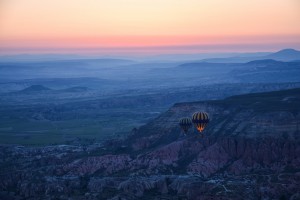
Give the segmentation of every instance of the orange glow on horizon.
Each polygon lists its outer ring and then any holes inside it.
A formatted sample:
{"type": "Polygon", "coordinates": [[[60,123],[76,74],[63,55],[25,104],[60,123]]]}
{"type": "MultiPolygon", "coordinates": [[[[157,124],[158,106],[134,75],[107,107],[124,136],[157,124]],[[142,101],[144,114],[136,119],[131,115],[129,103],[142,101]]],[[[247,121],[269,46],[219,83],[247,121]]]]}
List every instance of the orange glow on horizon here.
{"type": "Polygon", "coordinates": [[[259,44],[268,45],[279,44],[286,47],[300,47],[300,3],[295,0],[255,0],[249,1],[225,0],[212,0],[208,1],[190,0],[183,1],[179,0],[112,0],[108,1],[58,0],[45,1],[35,0],[5,0],[0,3],[0,51],[4,52],[8,49],[61,48],[118,48],[143,47],[193,45],[236,45],[259,44]]]}
{"type": "Polygon", "coordinates": [[[31,38],[26,40],[20,39],[10,41],[0,40],[3,47],[35,47],[42,48],[40,47],[59,48],[94,48],[98,47],[109,48],[136,47],[143,47],[170,46],[193,45],[209,45],[240,44],[255,44],[264,43],[283,42],[291,43],[300,41],[300,35],[292,35],[280,36],[272,35],[270,36],[266,35],[264,36],[108,36],[100,37],[62,38],[31,38]]]}

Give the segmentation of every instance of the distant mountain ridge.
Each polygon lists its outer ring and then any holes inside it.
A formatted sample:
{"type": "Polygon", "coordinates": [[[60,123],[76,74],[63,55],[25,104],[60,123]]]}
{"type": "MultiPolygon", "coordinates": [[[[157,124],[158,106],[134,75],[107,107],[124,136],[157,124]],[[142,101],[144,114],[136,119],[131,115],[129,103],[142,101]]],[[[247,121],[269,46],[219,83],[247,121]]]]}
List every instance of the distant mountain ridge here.
{"type": "Polygon", "coordinates": [[[50,91],[51,89],[46,87],[42,85],[34,85],[30,86],[18,92],[25,93],[30,93],[39,92],[46,91],[50,91]]]}
{"type": "Polygon", "coordinates": [[[56,93],[72,92],[70,93],[77,92],[86,92],[90,89],[88,87],[78,86],[70,87],[63,89],[51,89],[42,85],[32,85],[28,87],[19,91],[13,92],[11,93],[15,94],[19,93],[20,94],[30,94],[34,93],[43,92],[44,95],[45,93],[46,92],[54,93],[58,94],[56,93]]]}
{"type": "Polygon", "coordinates": [[[250,61],[245,64],[249,65],[253,65],[268,64],[272,64],[285,63],[282,61],[278,61],[271,59],[265,59],[261,60],[256,60],[250,61]]]}
{"type": "Polygon", "coordinates": [[[175,62],[191,62],[193,61],[197,62],[201,61],[212,62],[238,62],[238,63],[261,59],[270,59],[286,61],[291,61],[300,59],[300,51],[290,48],[283,49],[276,52],[249,52],[241,53],[237,52],[227,53],[209,53],[187,54],[165,54],[152,56],[148,56],[140,58],[139,57],[123,56],[111,56],[107,57],[87,56],[68,54],[39,54],[33,55],[29,54],[9,55],[0,55],[0,62],[14,62],[18,63],[25,62],[23,63],[38,62],[48,62],[48,61],[57,63],[62,62],[68,63],[69,62],[93,62],[91,63],[99,62],[109,64],[131,64],[135,63],[139,61],[147,62],[152,61],[175,62]]]}
{"type": "Polygon", "coordinates": [[[269,54],[269,55],[262,56],[244,57],[235,57],[221,58],[217,58],[203,59],[202,61],[208,62],[225,63],[238,63],[249,62],[253,60],[263,60],[270,59],[278,61],[291,61],[300,60],[300,51],[293,49],[284,49],[277,52],[269,54]]]}
{"type": "Polygon", "coordinates": [[[263,56],[266,58],[282,61],[291,61],[300,59],[300,51],[298,51],[294,49],[284,49],[282,50],[281,50],[277,52],[271,54],[267,56],[263,56]]]}

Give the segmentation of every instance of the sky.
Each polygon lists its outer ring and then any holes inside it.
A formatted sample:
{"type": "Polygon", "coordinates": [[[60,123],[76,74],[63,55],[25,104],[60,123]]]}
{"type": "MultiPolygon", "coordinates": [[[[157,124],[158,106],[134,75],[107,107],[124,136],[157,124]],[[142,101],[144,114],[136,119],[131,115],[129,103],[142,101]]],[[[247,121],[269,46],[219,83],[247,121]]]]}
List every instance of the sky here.
{"type": "Polygon", "coordinates": [[[0,0],[0,54],[21,53],[110,53],[148,54],[171,53],[224,52],[238,52],[271,51],[286,48],[293,48],[300,49],[300,0],[253,0],[249,1],[243,0],[0,0]]]}

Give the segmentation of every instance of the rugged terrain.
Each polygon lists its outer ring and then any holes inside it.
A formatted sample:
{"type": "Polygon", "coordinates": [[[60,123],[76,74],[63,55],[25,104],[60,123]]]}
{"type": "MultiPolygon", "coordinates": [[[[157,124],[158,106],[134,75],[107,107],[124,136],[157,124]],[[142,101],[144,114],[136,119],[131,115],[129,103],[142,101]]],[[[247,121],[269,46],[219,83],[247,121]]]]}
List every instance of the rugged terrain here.
{"type": "Polygon", "coordinates": [[[300,147],[299,143],[300,103],[300,89],[293,89],[275,92],[259,93],[230,97],[223,100],[216,100],[176,104],[167,111],[142,127],[133,130],[129,137],[124,140],[111,140],[99,145],[91,141],[75,141],[67,145],[58,145],[43,147],[1,146],[0,181],[0,199],[66,199],[70,198],[75,199],[300,199],[300,147]],[[190,116],[197,110],[207,111],[211,118],[211,122],[205,131],[203,138],[192,129],[185,137],[178,126],[178,119],[185,116],[190,116]]]}

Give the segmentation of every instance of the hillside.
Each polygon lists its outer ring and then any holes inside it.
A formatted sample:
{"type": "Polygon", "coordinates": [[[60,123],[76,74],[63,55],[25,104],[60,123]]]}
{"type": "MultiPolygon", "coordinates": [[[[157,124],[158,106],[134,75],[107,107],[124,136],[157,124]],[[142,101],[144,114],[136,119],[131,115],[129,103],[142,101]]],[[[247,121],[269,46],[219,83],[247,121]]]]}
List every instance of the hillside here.
{"type": "Polygon", "coordinates": [[[133,140],[135,136],[137,143],[133,143],[133,147],[137,149],[144,149],[144,148],[171,142],[174,138],[179,137],[180,133],[178,122],[181,117],[190,116],[195,112],[199,110],[208,112],[211,118],[211,122],[205,131],[205,134],[214,137],[237,137],[235,136],[258,138],[266,137],[279,138],[283,135],[287,135],[292,141],[298,137],[298,129],[297,125],[299,118],[300,100],[300,88],[295,89],[271,92],[250,94],[234,96],[221,100],[182,103],[176,104],[166,112],[150,123],[140,128],[136,135],[129,140],[133,140]],[[146,144],[143,146],[139,137],[146,138],[147,140],[146,144]],[[151,140],[148,136],[156,139],[151,140]]]}
{"type": "Polygon", "coordinates": [[[280,61],[270,60],[266,59],[268,60],[258,60],[249,62],[245,64],[243,68],[237,69],[231,71],[231,75],[233,75],[235,79],[240,81],[243,82],[258,82],[262,83],[267,82],[285,82],[288,80],[293,82],[294,81],[298,80],[300,76],[300,63],[299,61],[291,62],[284,62],[280,61]]]}
{"type": "Polygon", "coordinates": [[[18,92],[23,93],[36,93],[45,91],[49,91],[50,89],[42,85],[34,85],[30,86],[18,92]]]}
{"type": "Polygon", "coordinates": [[[1,161],[0,189],[9,192],[1,193],[2,197],[21,197],[26,198],[46,195],[63,199],[75,196],[80,199],[156,199],[160,198],[169,199],[271,199],[298,199],[300,195],[299,191],[300,165],[299,128],[300,110],[300,88],[295,89],[264,93],[257,93],[230,97],[223,100],[216,100],[181,103],[176,104],[167,111],[149,123],[139,128],[133,130],[131,136],[124,140],[112,140],[102,145],[97,144],[83,145],[66,145],[42,147],[1,147],[1,156],[5,156],[5,164],[1,161]],[[208,112],[212,120],[204,133],[203,138],[192,129],[187,136],[183,136],[178,125],[179,117],[190,116],[195,112],[200,110],[208,112]],[[8,168],[11,162],[15,162],[14,169],[8,168]],[[27,182],[33,177],[39,177],[33,182],[27,182]]]}

